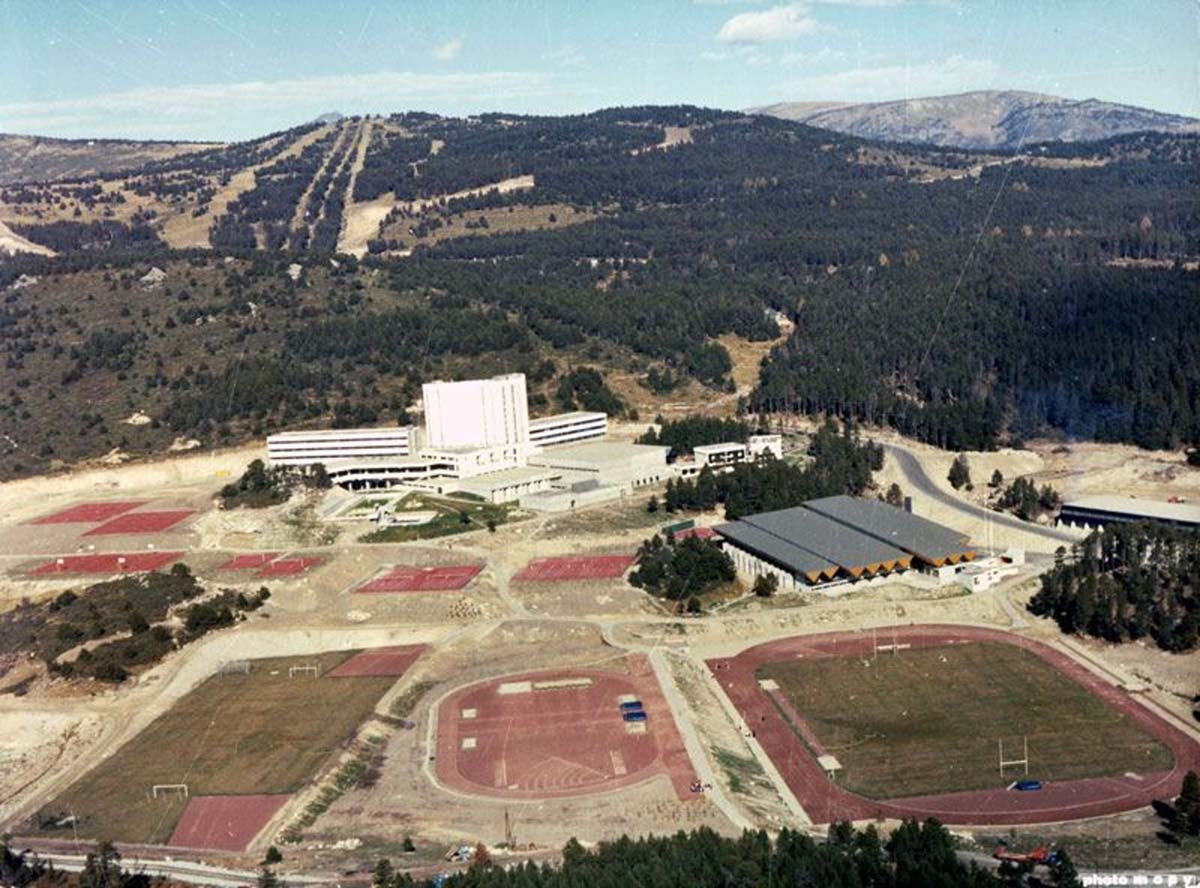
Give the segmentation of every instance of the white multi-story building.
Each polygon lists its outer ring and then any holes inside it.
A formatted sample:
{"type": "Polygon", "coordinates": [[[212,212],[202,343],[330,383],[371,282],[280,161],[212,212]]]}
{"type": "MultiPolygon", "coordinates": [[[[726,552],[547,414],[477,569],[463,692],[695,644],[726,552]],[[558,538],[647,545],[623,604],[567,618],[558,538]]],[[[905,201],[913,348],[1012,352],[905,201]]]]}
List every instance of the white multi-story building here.
{"type": "Polygon", "coordinates": [[[769,452],[777,459],[783,459],[783,438],[781,434],[759,434],[748,437],[748,450],[751,459],[758,460],[764,453],[769,452]]]}
{"type": "Polygon", "coordinates": [[[740,442],[726,442],[708,445],[700,445],[693,448],[694,460],[697,469],[701,469],[707,466],[715,471],[747,460],[749,452],[748,445],[740,442]]]}
{"type": "Polygon", "coordinates": [[[531,420],[529,424],[529,443],[536,447],[547,447],[606,438],[608,430],[608,416],[600,412],[583,412],[577,411],[531,420]]]}
{"type": "Polygon", "coordinates": [[[384,428],[287,431],[271,435],[267,439],[268,460],[275,465],[308,465],[346,459],[375,458],[394,458],[410,456],[414,448],[413,436],[414,428],[410,426],[384,428]]]}
{"type": "Polygon", "coordinates": [[[509,374],[488,379],[451,382],[437,381],[423,384],[426,444],[432,450],[467,448],[513,447],[528,448],[530,436],[530,427],[524,374],[509,374]]]}
{"type": "Polygon", "coordinates": [[[607,415],[597,412],[573,412],[529,421],[524,375],[512,374],[487,379],[424,384],[424,428],[337,430],[281,433],[268,438],[268,455],[273,463],[296,465],[324,463],[333,482],[348,489],[382,489],[402,486],[438,494],[469,493],[492,502],[528,501],[531,508],[564,509],[630,494],[634,488],[662,481],[667,474],[665,447],[604,442],[608,429],[607,415]]]}

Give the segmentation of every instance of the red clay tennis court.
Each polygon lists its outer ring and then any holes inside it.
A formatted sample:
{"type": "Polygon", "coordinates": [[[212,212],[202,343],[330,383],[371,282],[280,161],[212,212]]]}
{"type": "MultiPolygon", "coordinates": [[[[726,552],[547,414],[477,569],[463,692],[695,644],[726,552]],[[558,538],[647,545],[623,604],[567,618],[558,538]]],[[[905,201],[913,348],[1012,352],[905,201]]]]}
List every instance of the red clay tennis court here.
{"type": "Polygon", "coordinates": [[[119,501],[115,502],[86,502],[28,522],[34,525],[41,525],[101,522],[144,505],[147,501],[119,501]]]}
{"type": "Polygon", "coordinates": [[[327,675],[331,677],[361,677],[370,676],[401,677],[420,657],[428,646],[419,644],[415,645],[380,647],[361,651],[331,670],[327,675]]]}
{"type": "Polygon", "coordinates": [[[234,571],[256,569],[262,568],[279,557],[283,553],[275,552],[244,554],[235,556],[218,566],[217,570],[228,571],[234,571]]]}
{"type": "Polygon", "coordinates": [[[460,565],[422,568],[406,567],[395,567],[378,577],[354,589],[355,593],[376,593],[442,591],[463,589],[482,569],[482,565],[460,565]]]}
{"type": "Polygon", "coordinates": [[[86,532],[83,536],[127,534],[157,533],[168,529],[194,514],[194,510],[167,510],[169,511],[137,512],[123,514],[86,532]]]}
{"type": "Polygon", "coordinates": [[[569,556],[537,559],[531,562],[512,578],[517,581],[551,581],[597,579],[613,579],[621,577],[635,560],[634,555],[599,555],[595,556],[569,556]]]}
{"type": "Polygon", "coordinates": [[[671,536],[677,541],[693,537],[701,539],[710,539],[716,536],[716,531],[709,527],[693,527],[676,532],[671,536]]]}
{"type": "Polygon", "coordinates": [[[470,685],[448,696],[439,706],[436,766],[439,780],[455,789],[479,795],[529,799],[568,796],[616,789],[639,783],[657,774],[667,774],[679,800],[697,798],[688,788],[695,774],[680,736],[649,663],[643,655],[629,657],[630,674],[587,669],[554,670],[520,674],[470,685]],[[641,702],[642,718],[627,718],[621,705],[641,702]]]}
{"type": "Polygon", "coordinates": [[[257,571],[255,577],[289,576],[304,573],[323,562],[321,557],[313,556],[274,560],[257,571]]]}
{"type": "Polygon", "coordinates": [[[66,556],[40,564],[29,572],[32,575],[43,575],[59,573],[107,574],[123,572],[142,572],[156,570],[182,558],[183,552],[147,552],[123,554],[119,553],[66,556]]]}
{"type": "Polygon", "coordinates": [[[252,841],[291,796],[285,795],[233,795],[229,796],[197,796],[190,799],[168,843],[169,846],[243,852],[252,841]]]}

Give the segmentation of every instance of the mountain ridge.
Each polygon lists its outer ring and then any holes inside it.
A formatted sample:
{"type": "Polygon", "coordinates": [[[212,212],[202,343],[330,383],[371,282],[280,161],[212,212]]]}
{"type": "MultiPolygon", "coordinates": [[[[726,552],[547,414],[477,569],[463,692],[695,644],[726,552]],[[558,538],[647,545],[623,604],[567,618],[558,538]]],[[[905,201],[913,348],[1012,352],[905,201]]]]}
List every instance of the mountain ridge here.
{"type": "Polygon", "coordinates": [[[1095,141],[1135,132],[1200,133],[1200,119],[1092,98],[1078,100],[1022,90],[981,90],[962,93],[869,103],[783,102],[746,109],[748,113],[763,114],[876,141],[918,143],[977,150],[1013,150],[1027,144],[1056,141],[1069,142],[1095,141]]]}

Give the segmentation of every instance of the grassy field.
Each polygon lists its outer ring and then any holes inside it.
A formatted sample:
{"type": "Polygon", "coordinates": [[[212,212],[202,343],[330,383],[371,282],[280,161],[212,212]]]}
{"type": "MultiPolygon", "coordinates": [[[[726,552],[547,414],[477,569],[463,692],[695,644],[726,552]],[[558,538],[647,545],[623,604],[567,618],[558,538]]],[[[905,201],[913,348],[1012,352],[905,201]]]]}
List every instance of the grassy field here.
{"type": "Polygon", "coordinates": [[[392,677],[328,678],[324,674],[350,655],[342,651],[309,657],[253,660],[250,673],[211,677],[44,809],[43,814],[78,816],[80,835],[134,842],[165,842],[170,836],[186,802],[178,796],[150,798],[153,783],[188,783],[190,795],[288,793],[301,789],[346,741],[396,679],[392,677]],[[288,667],[318,663],[323,677],[299,674],[290,679],[288,667]]]}
{"type": "Polygon", "coordinates": [[[1024,774],[1015,768],[1002,780],[997,766],[999,738],[1005,741],[1006,758],[1015,758],[1023,735],[1028,735],[1031,779],[1061,780],[1167,769],[1173,762],[1170,751],[1114,710],[1035,655],[1009,644],[971,644],[903,651],[898,655],[881,654],[868,664],[858,658],[829,658],[764,664],[757,677],[774,679],[829,753],[836,755],[844,769],[837,779],[847,789],[870,798],[886,799],[931,793],[994,788],[1024,774]]]}

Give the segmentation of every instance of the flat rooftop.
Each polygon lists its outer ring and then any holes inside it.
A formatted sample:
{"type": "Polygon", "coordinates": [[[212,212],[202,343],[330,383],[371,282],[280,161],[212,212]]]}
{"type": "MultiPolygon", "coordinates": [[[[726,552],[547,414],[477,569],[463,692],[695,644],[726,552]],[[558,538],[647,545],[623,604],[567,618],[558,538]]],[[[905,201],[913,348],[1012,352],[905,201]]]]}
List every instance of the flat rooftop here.
{"type": "Polygon", "coordinates": [[[1200,505],[1184,503],[1173,503],[1126,496],[1106,495],[1094,495],[1076,498],[1064,503],[1062,508],[1111,513],[1155,520],[1200,524],[1200,505]]]}
{"type": "Polygon", "coordinates": [[[484,473],[467,478],[458,479],[457,483],[460,488],[468,489],[473,486],[480,488],[492,488],[506,486],[510,484],[530,482],[542,480],[552,480],[559,477],[557,473],[543,468],[531,467],[515,467],[484,473]]]}
{"type": "Polygon", "coordinates": [[[530,430],[542,427],[562,423],[593,421],[601,419],[607,420],[607,414],[600,412],[574,411],[529,420],[530,430]]]}
{"type": "Polygon", "coordinates": [[[268,441],[286,441],[296,439],[310,439],[317,438],[350,440],[360,438],[367,438],[407,434],[413,430],[414,426],[398,426],[363,428],[290,430],[273,433],[268,436],[268,441]]]}
{"type": "Polygon", "coordinates": [[[608,441],[592,441],[561,446],[530,456],[528,461],[532,464],[556,464],[562,462],[580,462],[592,464],[601,464],[621,462],[634,457],[655,453],[664,455],[669,451],[669,447],[657,445],[646,445],[608,441]]]}

